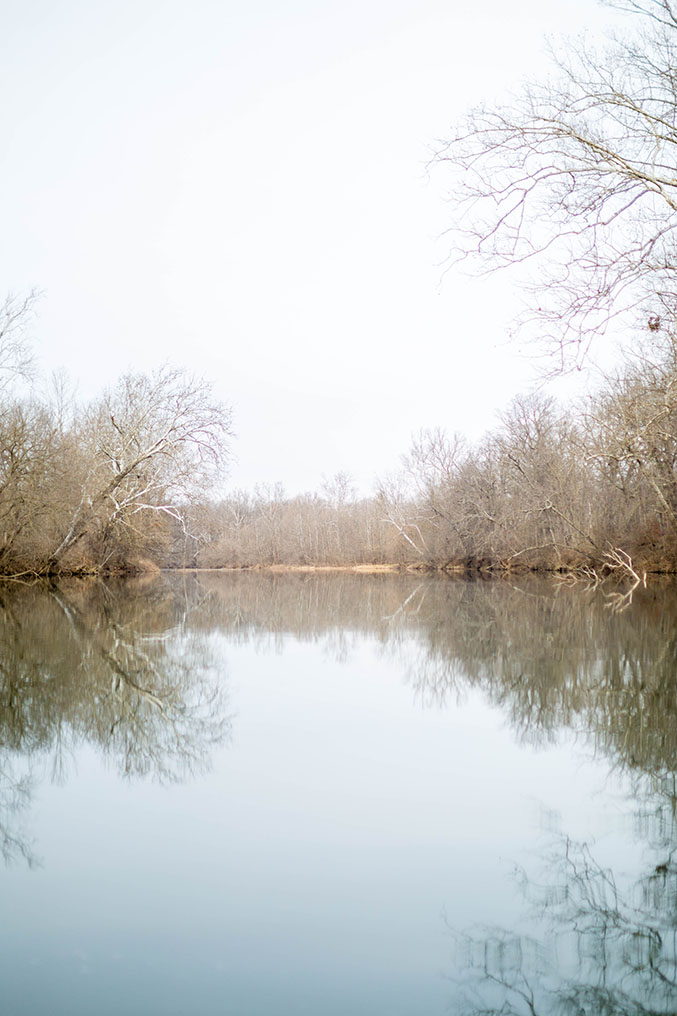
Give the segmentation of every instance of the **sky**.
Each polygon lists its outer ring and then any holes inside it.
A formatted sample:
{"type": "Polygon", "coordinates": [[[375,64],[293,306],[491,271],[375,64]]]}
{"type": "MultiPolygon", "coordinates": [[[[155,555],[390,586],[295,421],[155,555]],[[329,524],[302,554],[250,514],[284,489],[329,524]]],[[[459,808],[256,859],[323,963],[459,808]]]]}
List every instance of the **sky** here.
{"type": "Polygon", "coordinates": [[[592,0],[485,0],[481,5],[442,0],[245,0],[0,0],[0,180],[0,295],[41,290],[34,337],[43,372],[66,369],[82,399],[93,398],[122,373],[171,362],[208,379],[234,413],[230,488],[281,482],[290,495],[313,490],[338,471],[351,475],[358,493],[370,494],[376,479],[392,471],[420,428],[439,426],[475,439],[496,423],[496,414],[533,381],[533,365],[508,335],[522,298],[502,275],[474,281],[457,269],[444,271],[449,245],[444,167],[428,168],[432,152],[466,110],[482,102],[501,102],[524,78],[548,74],[546,35],[601,33],[612,14],[592,0]]]}

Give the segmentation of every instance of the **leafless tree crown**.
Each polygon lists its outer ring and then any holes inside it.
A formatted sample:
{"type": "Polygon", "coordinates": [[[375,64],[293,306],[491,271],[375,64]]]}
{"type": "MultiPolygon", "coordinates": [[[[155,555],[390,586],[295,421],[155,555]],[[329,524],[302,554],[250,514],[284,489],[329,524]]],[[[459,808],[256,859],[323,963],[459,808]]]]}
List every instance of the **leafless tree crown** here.
{"type": "Polygon", "coordinates": [[[606,331],[612,322],[642,321],[654,329],[669,321],[672,328],[677,300],[676,230],[677,216],[677,8],[671,0],[613,0],[607,5],[631,14],[625,31],[600,48],[583,38],[551,53],[556,74],[549,81],[527,83],[520,95],[502,108],[474,108],[451,138],[441,144],[434,160],[452,170],[451,201],[453,211],[451,263],[468,260],[479,273],[528,262],[527,285],[531,292],[530,307],[520,324],[556,354],[556,370],[580,367],[594,339],[606,331]]]}

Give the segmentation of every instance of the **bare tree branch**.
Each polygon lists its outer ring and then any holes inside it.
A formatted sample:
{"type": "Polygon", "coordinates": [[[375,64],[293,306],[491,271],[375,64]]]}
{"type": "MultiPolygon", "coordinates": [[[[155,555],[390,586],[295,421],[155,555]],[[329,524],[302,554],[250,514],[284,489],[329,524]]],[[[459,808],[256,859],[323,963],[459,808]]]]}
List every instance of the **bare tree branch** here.
{"type": "Polygon", "coordinates": [[[447,234],[453,242],[449,263],[464,262],[480,273],[517,265],[533,265],[528,286],[531,307],[518,324],[556,356],[556,370],[580,367],[593,341],[611,326],[666,312],[672,320],[677,306],[677,172],[675,168],[677,136],[677,20],[669,0],[622,0],[615,5],[638,16],[640,31],[629,31],[601,51],[582,41],[569,43],[563,55],[552,54],[558,77],[551,83],[529,83],[511,105],[495,109],[475,108],[452,137],[440,145],[434,161],[451,171],[450,197],[454,220],[447,234]]]}

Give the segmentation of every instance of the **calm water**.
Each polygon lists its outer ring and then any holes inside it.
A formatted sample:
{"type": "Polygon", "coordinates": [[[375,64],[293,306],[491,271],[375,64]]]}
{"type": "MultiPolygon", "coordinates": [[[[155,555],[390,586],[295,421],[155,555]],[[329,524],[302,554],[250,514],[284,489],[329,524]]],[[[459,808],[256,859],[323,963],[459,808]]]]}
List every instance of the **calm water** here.
{"type": "Polygon", "coordinates": [[[0,590],[0,846],[7,862],[0,866],[0,1011],[6,1016],[196,1016],[231,1013],[240,1016],[433,1016],[440,1013],[636,1014],[677,1012],[677,782],[677,588],[640,590],[624,610],[604,593],[534,581],[489,583],[392,576],[206,575],[130,582],[0,590]]]}

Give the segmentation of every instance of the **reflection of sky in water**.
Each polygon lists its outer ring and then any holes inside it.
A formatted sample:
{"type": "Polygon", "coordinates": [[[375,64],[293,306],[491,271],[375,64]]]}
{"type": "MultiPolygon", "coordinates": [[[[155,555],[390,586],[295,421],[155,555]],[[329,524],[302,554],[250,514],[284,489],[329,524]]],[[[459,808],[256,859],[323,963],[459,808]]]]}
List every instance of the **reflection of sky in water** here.
{"type": "MultiPolygon", "coordinates": [[[[406,679],[408,648],[392,659],[369,637],[356,642],[345,663],[333,662],[324,643],[283,638],[283,652],[262,652],[219,635],[212,640],[223,660],[233,721],[233,743],[215,751],[211,774],[165,787],[148,781],[125,782],[90,749],[79,750],[64,785],[43,781],[36,795],[29,823],[44,867],[30,871],[20,863],[0,872],[3,918],[0,935],[4,1014],[248,1014],[413,1014],[445,1012],[450,1000],[449,975],[452,952],[444,921],[458,928],[475,922],[514,923],[521,909],[509,876],[514,861],[525,861],[540,841],[541,804],[560,813],[563,829],[576,838],[604,834],[617,823],[618,798],[602,763],[593,763],[563,735],[558,745],[537,750],[519,745],[498,709],[487,707],[480,692],[465,692],[461,706],[452,699],[444,709],[423,708],[406,679]]],[[[621,866],[633,864],[634,849],[615,835],[604,840],[621,866]]]]}

